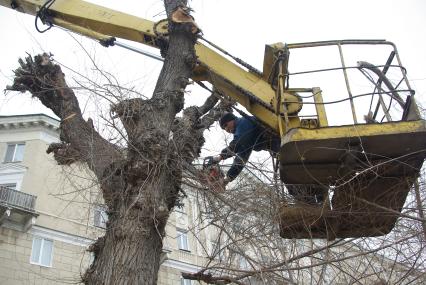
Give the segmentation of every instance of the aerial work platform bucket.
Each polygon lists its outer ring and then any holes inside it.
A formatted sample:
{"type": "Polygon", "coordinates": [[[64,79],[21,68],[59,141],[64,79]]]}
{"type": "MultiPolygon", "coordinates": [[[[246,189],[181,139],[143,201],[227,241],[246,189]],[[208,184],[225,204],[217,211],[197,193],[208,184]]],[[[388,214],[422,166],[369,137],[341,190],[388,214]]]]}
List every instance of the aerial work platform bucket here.
{"type": "Polygon", "coordinates": [[[282,143],[280,163],[281,169],[281,179],[287,184],[323,188],[327,194],[324,203],[317,205],[296,204],[291,206],[286,205],[281,208],[280,217],[281,236],[287,238],[336,238],[377,236],[389,233],[394,226],[406,199],[408,193],[419,173],[426,155],[426,123],[423,119],[418,121],[393,122],[378,124],[366,124],[309,129],[297,128],[288,132],[282,143]]]}
{"type": "MultiPolygon", "coordinates": [[[[264,73],[268,74],[269,83],[277,89],[277,115],[284,119],[285,125],[280,125],[281,147],[279,160],[280,168],[280,178],[285,185],[289,195],[285,197],[278,216],[280,225],[280,235],[284,238],[339,238],[380,236],[388,233],[393,229],[405,203],[408,193],[419,176],[423,162],[426,157],[426,121],[421,118],[411,87],[394,44],[383,40],[343,40],[293,44],[286,45],[279,43],[265,47],[264,73]],[[333,48],[338,51],[341,66],[336,67],[304,70],[291,73],[289,64],[290,52],[319,47],[321,54],[328,54],[326,48],[333,48]],[[345,85],[348,98],[324,98],[321,88],[289,88],[289,81],[297,79],[301,82],[309,82],[311,74],[328,73],[332,73],[329,81],[333,87],[329,90],[345,85]],[[383,55],[386,64],[374,65],[368,62],[358,60],[357,46],[372,46],[379,49],[371,59],[376,60],[377,55],[383,55]],[[313,93],[302,96],[304,108],[296,114],[289,112],[289,106],[299,103],[284,99],[284,92],[297,93],[313,93]],[[326,109],[331,116],[340,111],[338,119],[342,120],[345,115],[352,116],[347,122],[329,126],[326,109]],[[342,52],[344,44],[350,47],[350,58],[357,63],[350,65],[342,52]],[[303,113],[310,103],[315,108],[314,113],[303,113]],[[296,126],[291,124],[291,118],[296,116],[300,119],[300,124],[296,126]],[[366,123],[359,123],[360,114],[366,123]],[[338,78],[344,79],[344,84],[339,84],[338,78]],[[385,51],[391,49],[388,58],[385,51]],[[355,78],[355,84],[351,84],[351,78],[355,78]],[[372,92],[368,92],[371,84],[372,92]],[[391,74],[390,80],[386,73],[391,74]]],[[[317,63],[318,56],[313,52],[313,62],[317,63]]]]}

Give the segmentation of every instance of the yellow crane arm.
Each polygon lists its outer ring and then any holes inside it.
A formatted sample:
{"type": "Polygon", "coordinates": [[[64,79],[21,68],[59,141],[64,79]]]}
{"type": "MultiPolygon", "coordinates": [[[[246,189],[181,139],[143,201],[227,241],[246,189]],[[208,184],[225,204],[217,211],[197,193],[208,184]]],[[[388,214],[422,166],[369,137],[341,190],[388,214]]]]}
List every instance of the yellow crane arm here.
{"type": "MultiPolygon", "coordinates": [[[[0,5],[15,9],[20,12],[37,16],[40,11],[45,12],[46,18],[50,23],[103,42],[107,42],[113,37],[129,40],[158,48],[158,37],[154,30],[155,23],[151,21],[80,0],[58,0],[54,1],[34,0],[0,0],[0,5]]],[[[199,63],[194,71],[193,79],[197,81],[205,80],[210,82],[215,88],[234,99],[248,110],[253,115],[278,133],[280,133],[279,124],[283,125],[281,116],[275,114],[276,106],[275,92],[262,76],[246,70],[200,42],[196,42],[195,47],[199,63]]],[[[299,121],[297,117],[293,117],[288,126],[297,126],[299,121]]],[[[164,26],[159,28],[168,29],[164,26]]],[[[290,99],[297,101],[294,97],[290,99]]]]}
{"type": "MultiPolygon", "coordinates": [[[[280,178],[295,200],[282,206],[279,215],[281,236],[285,238],[339,238],[377,236],[390,232],[394,227],[414,181],[419,177],[421,168],[426,157],[426,122],[421,119],[412,92],[403,102],[390,83],[387,87],[393,95],[388,103],[397,98],[402,106],[402,120],[379,123],[374,120],[375,116],[365,124],[358,123],[346,73],[341,44],[394,44],[381,40],[343,40],[284,45],[280,43],[266,46],[262,74],[245,65],[239,65],[228,59],[225,51],[210,43],[208,47],[197,41],[195,48],[198,59],[192,78],[197,81],[208,81],[217,89],[233,98],[258,119],[281,135],[281,146],[279,156],[280,178]],[[335,45],[338,47],[354,120],[353,124],[329,127],[320,88],[316,87],[309,89],[288,89],[288,65],[289,48],[335,45]],[[318,118],[306,118],[299,120],[298,112],[302,104],[296,92],[312,92],[318,118]],[[383,209],[388,209],[389,214],[383,215],[383,209]]],[[[164,38],[161,32],[167,32],[167,26],[130,15],[79,0],[0,0],[0,5],[15,9],[21,12],[34,15],[47,22],[98,40],[104,43],[112,42],[115,37],[141,43],[158,48],[164,38]]],[[[374,89],[381,89],[381,82],[386,79],[385,74],[395,55],[407,86],[408,81],[395,48],[382,71],[367,63],[363,63],[361,67],[371,69],[380,78],[374,89]]],[[[381,96],[376,106],[385,105],[381,96]]],[[[371,95],[388,93],[380,91],[371,95]]]]}

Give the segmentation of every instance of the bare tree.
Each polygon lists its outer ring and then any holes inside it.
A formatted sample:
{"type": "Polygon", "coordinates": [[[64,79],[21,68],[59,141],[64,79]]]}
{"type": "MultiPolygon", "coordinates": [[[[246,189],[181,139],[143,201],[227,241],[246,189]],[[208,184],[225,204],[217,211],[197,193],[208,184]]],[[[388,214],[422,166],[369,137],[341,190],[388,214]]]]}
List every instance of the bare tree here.
{"type": "MultiPolygon", "coordinates": [[[[126,99],[113,93],[111,111],[116,117],[109,122],[113,128],[120,124],[124,127],[120,138],[125,141],[114,144],[102,136],[90,120],[85,120],[74,92],[67,84],[60,67],[46,54],[20,60],[20,68],[16,70],[14,83],[10,90],[29,91],[61,119],[61,143],[51,145],[47,152],[53,152],[58,163],[64,165],[84,161],[93,172],[100,186],[109,216],[105,236],[97,240],[91,248],[96,258],[82,280],[87,284],[156,284],[165,228],[170,213],[180,201],[183,183],[205,189],[197,184],[196,172],[190,163],[199,156],[204,141],[203,133],[218,117],[224,108],[213,93],[202,106],[184,108],[184,92],[196,61],[193,47],[198,33],[184,1],[166,1],[165,6],[169,21],[169,39],[162,39],[165,62],[152,97],[148,99],[137,95],[126,99]]],[[[278,236],[278,213],[283,201],[288,199],[282,185],[272,179],[268,185],[249,174],[233,187],[224,193],[200,191],[199,200],[201,212],[198,221],[204,221],[217,232],[214,252],[206,250],[207,262],[205,268],[196,274],[185,274],[185,277],[213,284],[331,284],[335,283],[352,284],[420,283],[424,281],[424,217],[420,215],[424,207],[424,184],[419,182],[419,196],[407,202],[402,219],[393,233],[382,238],[348,239],[330,241],[314,240],[285,240],[278,236]],[[419,214],[419,219],[411,219],[419,214]]],[[[255,171],[264,172],[263,166],[255,171]]]]}
{"type": "MultiPolygon", "coordinates": [[[[280,238],[278,226],[279,222],[278,211],[291,198],[277,185],[267,185],[252,177],[243,179],[232,189],[222,194],[203,195],[199,197],[202,207],[205,211],[199,218],[206,219],[216,230],[215,241],[219,244],[214,251],[206,252],[211,260],[204,269],[195,274],[185,274],[186,278],[198,279],[213,284],[225,284],[229,283],[242,284],[425,284],[425,265],[424,219],[421,214],[425,208],[423,174],[417,187],[413,187],[395,227],[391,233],[378,237],[353,238],[332,240],[310,239],[293,240],[280,238]],[[218,201],[226,201],[225,205],[221,202],[218,206],[218,201]]],[[[391,209],[382,209],[384,216],[394,214],[391,209]]]]}
{"type": "MultiPolygon", "coordinates": [[[[424,210],[424,184],[420,183],[421,200],[419,205],[413,189],[402,212],[401,217],[392,232],[380,237],[372,237],[328,240],[318,239],[284,239],[279,236],[279,218],[277,214],[284,203],[290,200],[284,188],[274,183],[268,184],[253,175],[254,172],[261,173],[265,166],[252,164],[253,169],[242,178],[230,189],[223,193],[208,192],[197,196],[201,211],[197,219],[200,224],[207,225],[214,234],[212,250],[205,246],[205,254],[208,258],[206,266],[195,274],[184,273],[185,278],[203,281],[210,284],[424,284],[426,277],[424,264],[426,258],[422,225],[425,219],[418,219],[419,207],[424,210]]],[[[194,227],[194,236],[200,236],[205,227],[194,227]]],[[[262,175],[269,175],[265,171],[262,175]]]]}
{"type": "Polygon", "coordinates": [[[165,232],[165,226],[171,210],[179,201],[181,188],[182,170],[197,157],[204,142],[203,131],[212,124],[220,113],[214,107],[219,100],[213,95],[200,107],[189,107],[184,110],[184,91],[197,60],[194,51],[194,44],[199,31],[190,15],[185,1],[166,0],[164,4],[169,21],[169,38],[163,40],[163,53],[165,61],[153,94],[149,100],[138,97],[114,102],[111,109],[124,127],[127,145],[125,149],[113,144],[101,136],[90,119],[86,121],[83,117],[77,98],[72,89],[68,87],[60,66],[54,63],[50,55],[45,54],[20,60],[20,67],[15,72],[14,84],[9,89],[23,92],[28,91],[50,109],[61,119],[60,134],[61,143],[51,144],[47,151],[54,154],[56,161],[62,165],[68,165],[78,161],[85,162],[94,173],[100,186],[108,211],[109,219],[105,236],[97,240],[90,248],[96,259],[83,277],[84,284],[156,284],[162,250],[162,242],[165,232]],[[183,115],[178,118],[177,114],[183,110],[183,115]]]}

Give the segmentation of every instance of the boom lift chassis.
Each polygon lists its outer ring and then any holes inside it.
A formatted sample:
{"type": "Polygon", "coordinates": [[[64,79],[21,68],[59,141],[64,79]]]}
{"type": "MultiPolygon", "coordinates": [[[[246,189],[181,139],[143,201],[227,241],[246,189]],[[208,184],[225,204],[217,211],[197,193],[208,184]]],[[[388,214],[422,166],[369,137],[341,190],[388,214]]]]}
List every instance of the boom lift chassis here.
{"type": "MultiPolygon", "coordinates": [[[[414,96],[394,44],[384,40],[339,40],[285,45],[281,43],[266,45],[262,73],[239,59],[235,63],[223,55],[224,51],[207,41],[212,48],[198,41],[195,46],[198,62],[191,78],[195,81],[208,81],[221,93],[231,97],[266,126],[281,136],[280,167],[280,178],[290,190],[296,193],[321,193],[323,199],[316,204],[299,199],[294,203],[284,202],[279,214],[281,236],[285,238],[324,238],[328,239],[385,235],[391,231],[400,215],[408,193],[417,178],[426,155],[426,124],[420,117],[414,96]],[[336,46],[340,52],[341,68],[346,84],[353,120],[349,125],[329,126],[321,89],[317,87],[309,88],[290,88],[288,67],[290,50],[326,46],[336,46]],[[367,63],[360,63],[360,69],[368,70],[377,75],[376,90],[371,96],[378,96],[376,110],[368,118],[367,123],[359,123],[355,106],[355,98],[352,94],[342,49],[343,45],[386,45],[394,48],[382,70],[367,63]],[[405,99],[385,76],[395,58],[405,84],[410,93],[405,99]],[[300,93],[312,93],[316,114],[308,119],[298,115],[304,103],[300,93]],[[389,95],[402,111],[401,119],[393,120],[382,96],[389,95]],[[377,122],[376,116],[380,107],[385,112],[386,122],[377,122]]],[[[99,41],[105,46],[119,44],[116,38],[128,40],[159,48],[167,38],[167,22],[161,21],[157,23],[79,0],[18,0],[12,1],[0,0],[0,5],[33,15],[49,25],[55,25],[99,41]]]]}

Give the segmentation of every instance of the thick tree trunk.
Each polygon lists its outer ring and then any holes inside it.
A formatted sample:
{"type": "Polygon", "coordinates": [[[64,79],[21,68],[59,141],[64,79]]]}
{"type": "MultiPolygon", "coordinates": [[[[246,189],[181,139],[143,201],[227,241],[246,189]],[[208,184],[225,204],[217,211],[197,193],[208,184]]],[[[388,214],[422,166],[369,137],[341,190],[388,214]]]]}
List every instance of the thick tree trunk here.
{"type": "MultiPolygon", "coordinates": [[[[182,168],[174,141],[170,140],[170,134],[176,114],[183,109],[184,91],[196,61],[194,46],[196,37],[191,31],[192,25],[180,24],[169,21],[170,33],[168,45],[167,55],[154,92],[152,99],[146,101],[138,100],[131,101],[133,115],[129,118],[128,114],[129,106],[122,102],[117,108],[117,112],[126,127],[130,142],[128,153],[129,161],[126,167],[124,188],[119,192],[124,195],[119,199],[113,199],[113,204],[109,205],[113,210],[110,214],[111,221],[108,225],[105,237],[99,240],[95,248],[96,255],[95,262],[87,273],[85,283],[90,284],[157,284],[160,258],[167,219],[176,202],[180,188],[182,168]]],[[[165,6],[169,16],[178,9],[183,9],[174,1],[168,1],[165,6]]]]}
{"type": "Polygon", "coordinates": [[[94,261],[83,277],[84,284],[100,284],[104,285],[131,284],[155,285],[157,281],[166,223],[170,213],[178,200],[184,166],[199,156],[201,147],[204,142],[203,133],[220,115],[220,107],[218,112],[212,109],[218,100],[213,94],[201,108],[191,107],[184,110],[182,117],[176,119],[176,114],[182,110],[184,105],[184,92],[196,62],[194,47],[198,30],[186,8],[186,1],[166,0],[165,5],[169,21],[169,38],[164,40],[168,49],[162,51],[166,58],[152,98],[148,100],[136,98],[118,102],[112,109],[120,119],[127,133],[129,143],[126,150],[127,154],[100,136],[90,121],[84,121],[75,93],[66,84],[64,75],[59,66],[54,64],[50,56],[46,54],[19,61],[21,67],[15,71],[14,84],[8,89],[30,92],[61,119],[61,143],[56,143],[49,146],[48,152],[53,152],[58,163],[65,165],[78,161],[85,162],[97,177],[108,211],[108,219],[105,236],[97,240],[90,249],[94,254],[94,261]]]}
{"type": "Polygon", "coordinates": [[[162,250],[162,242],[164,230],[156,226],[153,217],[142,217],[141,210],[137,208],[130,209],[123,206],[121,215],[109,224],[108,229],[105,236],[99,239],[91,248],[95,255],[95,264],[86,273],[84,281],[87,284],[156,284],[160,263],[160,257],[162,250]]]}
{"type": "MultiPolygon", "coordinates": [[[[193,28],[193,24],[179,23],[169,21],[170,33],[168,40],[168,50],[162,51],[167,55],[152,98],[146,101],[138,100],[131,100],[130,105],[123,101],[119,104],[117,113],[126,127],[130,142],[128,152],[129,161],[126,165],[125,182],[120,192],[121,197],[116,197],[110,206],[110,220],[105,237],[97,241],[95,262],[86,275],[86,284],[156,284],[158,276],[160,257],[162,250],[162,242],[169,213],[175,205],[180,187],[182,173],[181,156],[174,141],[169,139],[172,127],[177,113],[181,111],[184,105],[184,91],[196,62],[194,47],[196,37],[193,28]],[[129,110],[133,111],[129,118],[129,110]]],[[[166,1],[165,5],[169,19],[175,11],[179,11],[180,15],[186,13],[180,1],[166,1]]]]}

